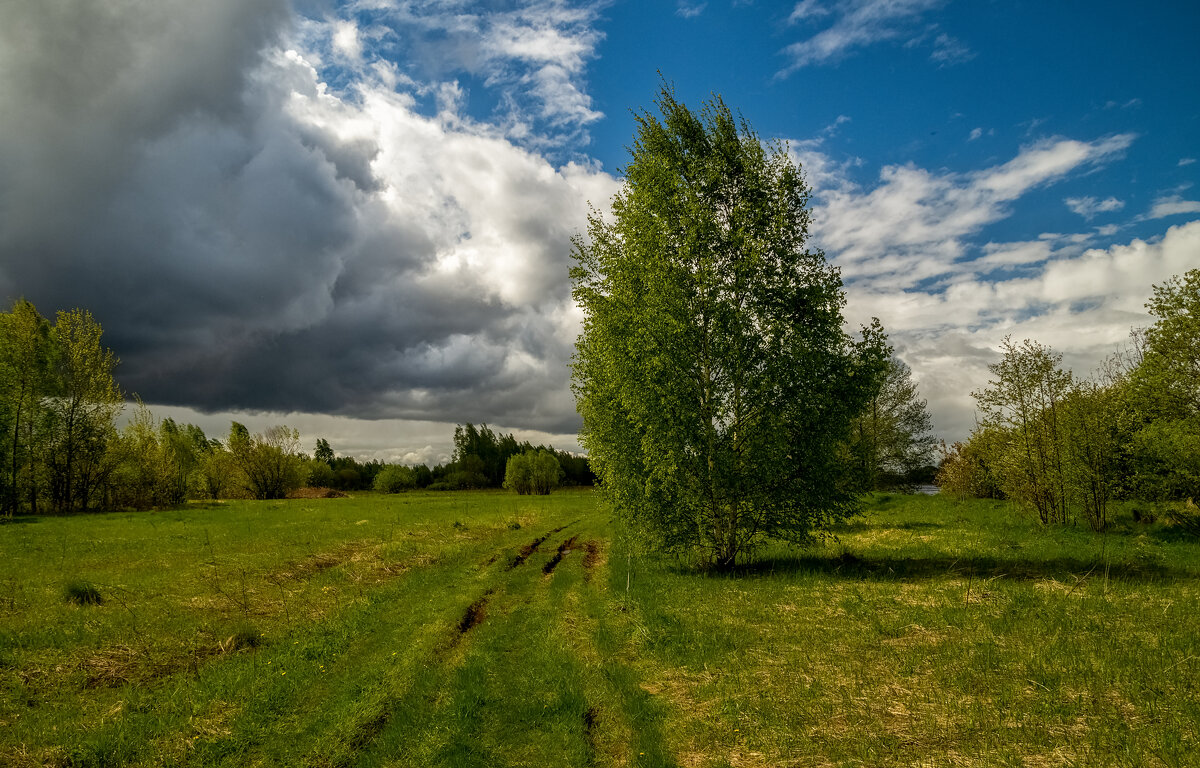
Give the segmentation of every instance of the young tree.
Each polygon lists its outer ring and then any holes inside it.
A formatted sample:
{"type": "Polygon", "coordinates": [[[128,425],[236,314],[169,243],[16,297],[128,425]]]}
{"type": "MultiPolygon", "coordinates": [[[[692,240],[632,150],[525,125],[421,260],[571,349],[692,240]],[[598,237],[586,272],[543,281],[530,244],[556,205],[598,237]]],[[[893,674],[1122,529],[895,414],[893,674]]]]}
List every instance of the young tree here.
{"type": "Polygon", "coordinates": [[[1131,442],[1129,458],[1132,474],[1129,483],[1136,495],[1157,500],[1175,500],[1200,497],[1200,269],[1193,269],[1154,288],[1154,295],[1146,305],[1157,321],[1144,332],[1140,358],[1128,377],[1130,397],[1140,423],[1131,442]]]}
{"type": "Polygon", "coordinates": [[[1200,269],[1194,269],[1163,284],[1154,286],[1154,295],[1145,306],[1157,320],[1145,333],[1145,346],[1142,360],[1135,373],[1135,385],[1145,390],[1147,399],[1157,402],[1158,409],[1180,418],[1188,418],[1200,414],[1200,269]]]}
{"type": "Polygon", "coordinates": [[[229,439],[229,450],[234,464],[240,471],[247,492],[255,499],[273,499],[284,498],[288,492],[298,488],[302,482],[303,463],[299,455],[299,434],[297,430],[282,426],[272,426],[263,433],[251,435],[243,425],[233,421],[229,439]]]}
{"type": "Polygon", "coordinates": [[[530,459],[529,454],[524,453],[511,456],[506,463],[505,479],[503,487],[520,495],[527,495],[532,493],[533,483],[533,470],[530,459]]]}
{"type": "Polygon", "coordinates": [[[560,486],[563,476],[563,471],[558,459],[551,451],[542,449],[526,453],[530,458],[532,493],[539,495],[548,495],[560,486]]]}
{"type": "Polygon", "coordinates": [[[213,440],[210,444],[210,449],[203,454],[196,471],[197,478],[201,493],[207,498],[215,501],[223,497],[233,483],[238,473],[238,467],[234,460],[232,455],[219,441],[213,440]]]}
{"type": "Polygon", "coordinates": [[[27,498],[32,512],[37,512],[36,462],[39,452],[35,444],[35,436],[45,405],[42,398],[49,392],[52,351],[49,324],[27,300],[17,300],[10,313],[0,314],[0,421],[3,427],[0,443],[3,447],[3,470],[6,481],[3,485],[3,509],[10,518],[20,507],[22,495],[27,498]]]}
{"type": "Polygon", "coordinates": [[[1075,381],[1066,398],[1062,412],[1064,429],[1067,485],[1076,501],[1081,505],[1089,525],[1096,531],[1104,530],[1108,524],[1108,509],[1119,479],[1117,466],[1121,447],[1128,437],[1122,389],[1118,382],[1075,381]]]}
{"type": "Polygon", "coordinates": [[[972,393],[982,413],[982,428],[991,429],[1004,438],[993,443],[999,455],[990,457],[1005,495],[1035,509],[1043,523],[1063,523],[1069,520],[1065,455],[1064,403],[1073,387],[1073,376],[1060,368],[1061,356],[1031,339],[1017,345],[1007,336],[1002,343],[1003,358],[988,367],[994,377],[985,389],[972,393]]]}
{"type": "Polygon", "coordinates": [[[51,503],[59,513],[89,509],[93,494],[115,468],[114,457],[106,456],[109,445],[116,437],[115,419],[123,406],[123,396],[112,375],[117,361],[112,351],[101,345],[102,330],[89,311],[76,309],[66,312],[59,312],[51,334],[55,350],[53,370],[54,395],[46,400],[51,433],[45,461],[49,471],[51,503]]]}
{"type": "Polygon", "coordinates": [[[990,461],[998,453],[992,446],[1003,436],[994,429],[977,429],[966,443],[956,442],[949,446],[942,442],[939,447],[941,457],[935,480],[942,493],[955,496],[960,501],[970,498],[1003,498],[1003,493],[990,461]]]}
{"type": "Polygon", "coordinates": [[[936,439],[931,432],[932,421],[926,407],[927,402],[920,398],[909,367],[899,358],[892,355],[877,389],[872,392],[864,410],[854,421],[852,426],[851,449],[862,486],[867,490],[905,484],[908,474],[930,463],[936,439]]]}
{"type": "Polygon", "coordinates": [[[416,488],[416,478],[413,470],[409,467],[401,465],[387,465],[375,476],[373,484],[374,490],[384,493],[398,493],[416,488]]]}
{"type": "Polygon", "coordinates": [[[564,473],[557,457],[552,451],[544,449],[531,449],[520,454],[512,456],[507,460],[504,487],[521,495],[533,494],[538,495],[548,495],[561,484],[564,473]]]}
{"type": "Polygon", "coordinates": [[[318,438],[313,456],[314,460],[324,463],[331,468],[336,458],[334,452],[326,439],[322,438],[318,438]]]}
{"type": "Polygon", "coordinates": [[[585,314],[573,368],[577,406],[583,418],[581,441],[613,505],[665,549],[691,553],[718,567],[728,567],[766,538],[805,542],[823,524],[851,515],[859,506],[838,451],[887,360],[882,330],[876,324],[856,346],[841,330],[844,296],[839,275],[819,251],[807,251],[809,190],[783,146],[768,146],[717,97],[695,115],[664,86],[658,100],[662,118],[640,113],[625,185],[613,200],[611,223],[597,212],[590,216],[587,237],[574,241],[573,295],[585,314]]]}
{"type": "Polygon", "coordinates": [[[137,410],[112,445],[116,460],[116,468],[105,487],[107,506],[142,509],[177,506],[185,502],[189,494],[193,474],[200,464],[202,453],[209,448],[201,430],[193,425],[178,426],[171,418],[158,421],[140,401],[137,410]]]}

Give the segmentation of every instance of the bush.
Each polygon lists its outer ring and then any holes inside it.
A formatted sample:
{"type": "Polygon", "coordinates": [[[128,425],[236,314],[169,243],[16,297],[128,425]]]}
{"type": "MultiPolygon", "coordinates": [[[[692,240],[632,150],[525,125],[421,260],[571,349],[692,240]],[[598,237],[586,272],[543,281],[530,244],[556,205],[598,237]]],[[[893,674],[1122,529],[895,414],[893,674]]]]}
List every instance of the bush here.
{"type": "Polygon", "coordinates": [[[387,493],[398,493],[416,488],[416,476],[411,468],[399,465],[387,465],[375,478],[373,486],[376,491],[387,493]]]}
{"type": "Polygon", "coordinates": [[[307,461],[305,466],[306,478],[305,485],[309,487],[320,488],[332,487],[335,479],[334,473],[330,466],[325,462],[320,460],[313,459],[307,461]]]}
{"type": "Polygon", "coordinates": [[[504,488],[512,490],[521,495],[533,494],[547,495],[560,485],[563,475],[563,471],[557,457],[551,452],[544,450],[532,450],[510,457],[506,465],[504,488]]]}

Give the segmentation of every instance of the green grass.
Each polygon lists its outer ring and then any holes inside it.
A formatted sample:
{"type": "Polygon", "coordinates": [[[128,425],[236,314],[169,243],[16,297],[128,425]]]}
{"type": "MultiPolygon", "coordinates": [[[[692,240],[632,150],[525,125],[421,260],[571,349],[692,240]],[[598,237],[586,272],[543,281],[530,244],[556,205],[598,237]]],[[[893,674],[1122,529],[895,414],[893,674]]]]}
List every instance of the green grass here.
{"type": "Polygon", "coordinates": [[[27,519],[0,526],[0,765],[25,766],[489,766],[1194,765],[1200,744],[1200,544],[1167,525],[1137,525],[1128,513],[1104,536],[1081,529],[1043,529],[1004,504],[897,495],[875,497],[866,516],[843,526],[821,548],[768,550],[737,574],[700,574],[671,561],[626,551],[605,507],[589,491],[535,497],[478,492],[197,505],[171,512],[27,519]]]}

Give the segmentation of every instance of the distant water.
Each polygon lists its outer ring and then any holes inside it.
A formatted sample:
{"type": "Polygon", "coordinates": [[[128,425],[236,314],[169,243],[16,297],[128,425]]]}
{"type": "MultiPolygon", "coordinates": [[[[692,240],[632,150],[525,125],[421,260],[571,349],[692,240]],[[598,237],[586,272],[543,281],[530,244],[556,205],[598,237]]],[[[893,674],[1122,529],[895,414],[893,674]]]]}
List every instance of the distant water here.
{"type": "Polygon", "coordinates": [[[915,487],[915,493],[926,495],[936,495],[940,493],[940,488],[935,485],[919,485],[915,487]]]}

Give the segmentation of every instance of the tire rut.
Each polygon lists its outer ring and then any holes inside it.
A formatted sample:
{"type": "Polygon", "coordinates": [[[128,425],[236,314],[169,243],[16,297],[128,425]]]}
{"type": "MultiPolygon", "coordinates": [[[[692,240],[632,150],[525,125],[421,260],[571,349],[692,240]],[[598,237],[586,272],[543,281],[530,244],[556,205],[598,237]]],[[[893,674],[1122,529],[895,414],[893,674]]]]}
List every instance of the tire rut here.
{"type": "Polygon", "coordinates": [[[560,544],[552,558],[543,566],[542,573],[547,575],[551,574],[565,555],[570,552],[578,536],[574,536],[560,544]]]}

